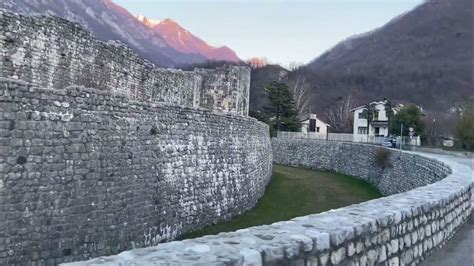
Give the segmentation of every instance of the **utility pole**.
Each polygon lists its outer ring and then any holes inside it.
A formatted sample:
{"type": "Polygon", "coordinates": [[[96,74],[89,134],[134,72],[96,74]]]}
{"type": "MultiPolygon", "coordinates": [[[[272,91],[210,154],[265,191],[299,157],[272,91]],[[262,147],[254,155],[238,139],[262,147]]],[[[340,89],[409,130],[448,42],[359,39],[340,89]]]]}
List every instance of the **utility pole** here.
{"type": "Polygon", "coordinates": [[[330,125],[328,124],[326,124],[326,129],[327,127],[326,134],[326,140],[329,140],[329,131],[330,125]]]}
{"type": "Polygon", "coordinates": [[[400,134],[400,150],[402,150],[403,136],[403,123],[401,123],[400,134]]]}

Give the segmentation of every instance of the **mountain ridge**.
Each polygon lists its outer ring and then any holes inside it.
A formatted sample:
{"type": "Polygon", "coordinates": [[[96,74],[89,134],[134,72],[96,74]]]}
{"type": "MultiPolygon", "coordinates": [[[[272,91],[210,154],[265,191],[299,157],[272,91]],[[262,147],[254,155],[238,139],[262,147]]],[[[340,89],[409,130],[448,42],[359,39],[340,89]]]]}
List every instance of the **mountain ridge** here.
{"type": "MultiPolygon", "coordinates": [[[[128,46],[141,57],[150,61],[156,65],[162,67],[180,67],[184,65],[189,65],[203,63],[210,60],[208,55],[204,55],[197,53],[184,53],[174,48],[156,31],[152,29],[140,21],[126,9],[116,4],[111,0],[43,0],[39,1],[21,0],[2,0],[0,3],[0,8],[10,11],[27,15],[51,15],[61,17],[79,24],[99,39],[103,41],[117,40],[128,46]]],[[[149,21],[150,25],[156,25],[157,21],[149,21]]]]}
{"type": "Polygon", "coordinates": [[[187,54],[198,54],[203,56],[209,60],[236,62],[240,62],[242,61],[233,50],[226,46],[216,47],[210,45],[200,38],[196,36],[173,20],[169,18],[162,20],[151,19],[142,15],[135,15],[136,18],[162,36],[167,43],[169,45],[178,51],[187,54]]]}
{"type": "MultiPolygon", "coordinates": [[[[347,38],[310,62],[305,68],[306,75],[311,78],[313,99],[317,93],[323,98],[332,98],[330,103],[349,93],[356,94],[359,99],[379,99],[387,97],[402,102],[414,103],[436,111],[445,111],[460,102],[473,98],[473,37],[473,3],[469,0],[432,0],[424,2],[410,11],[397,16],[382,26],[366,33],[347,38]]],[[[329,100],[325,99],[322,105],[329,100]]]]}

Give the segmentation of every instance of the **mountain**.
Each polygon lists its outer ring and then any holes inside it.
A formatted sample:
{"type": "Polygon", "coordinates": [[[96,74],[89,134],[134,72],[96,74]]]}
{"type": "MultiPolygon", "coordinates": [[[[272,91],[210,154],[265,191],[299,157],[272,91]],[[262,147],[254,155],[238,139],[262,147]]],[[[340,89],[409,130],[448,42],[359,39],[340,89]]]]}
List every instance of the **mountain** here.
{"type": "Polygon", "coordinates": [[[361,103],[387,97],[397,101],[422,105],[425,109],[440,112],[445,112],[458,103],[474,98],[473,67],[473,21],[473,0],[430,0],[423,3],[411,11],[396,17],[383,26],[367,33],[355,36],[341,42],[311,62],[300,73],[306,75],[312,86],[311,96],[314,109],[324,110],[339,99],[351,94],[361,103]]]}
{"type": "Polygon", "coordinates": [[[150,19],[142,15],[135,15],[135,18],[141,22],[146,26],[151,28],[159,24],[162,21],[158,20],[150,19]]]}
{"type": "Polygon", "coordinates": [[[174,67],[185,64],[192,64],[207,61],[207,57],[197,54],[184,53],[175,49],[158,33],[138,20],[126,10],[112,2],[112,0],[0,0],[0,8],[16,12],[30,15],[35,14],[46,14],[58,16],[78,23],[91,32],[98,38],[102,40],[118,40],[124,43],[142,57],[149,60],[159,66],[166,67],[174,67]]]}
{"type": "Polygon", "coordinates": [[[237,62],[241,61],[234,51],[225,46],[219,47],[215,47],[211,46],[182,27],[177,23],[169,18],[161,21],[150,19],[141,15],[136,15],[137,19],[163,37],[167,44],[176,50],[185,54],[198,54],[210,60],[224,61],[237,62]]]}

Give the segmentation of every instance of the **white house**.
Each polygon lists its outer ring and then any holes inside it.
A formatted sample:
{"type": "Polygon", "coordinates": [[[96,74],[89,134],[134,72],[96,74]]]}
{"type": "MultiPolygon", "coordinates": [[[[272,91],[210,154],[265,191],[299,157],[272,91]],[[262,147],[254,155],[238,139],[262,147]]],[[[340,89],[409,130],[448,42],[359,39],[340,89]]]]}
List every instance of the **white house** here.
{"type": "Polygon", "coordinates": [[[354,114],[353,132],[354,140],[358,142],[364,141],[368,141],[368,137],[373,139],[375,137],[387,137],[389,134],[388,128],[389,122],[386,111],[386,107],[387,101],[380,101],[378,102],[371,102],[370,104],[374,106],[375,110],[372,121],[367,126],[367,119],[366,106],[360,106],[351,110],[354,114]]]}
{"type": "Polygon", "coordinates": [[[316,114],[309,114],[309,116],[305,119],[301,121],[301,132],[304,134],[312,133],[323,134],[327,134],[328,130],[328,124],[318,118],[316,114]]]}

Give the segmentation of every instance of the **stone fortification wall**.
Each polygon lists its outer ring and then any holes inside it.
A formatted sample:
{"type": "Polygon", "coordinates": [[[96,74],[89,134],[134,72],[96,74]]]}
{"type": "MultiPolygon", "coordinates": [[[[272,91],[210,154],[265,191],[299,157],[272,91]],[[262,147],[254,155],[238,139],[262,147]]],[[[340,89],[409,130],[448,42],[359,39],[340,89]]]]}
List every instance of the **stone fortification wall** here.
{"type": "Polygon", "coordinates": [[[153,64],[142,59],[130,49],[122,44],[113,41],[106,43],[99,41],[79,25],[61,18],[48,16],[25,16],[0,9],[0,71],[1,77],[23,80],[45,88],[61,89],[73,84],[102,89],[126,95],[129,99],[172,103],[172,104],[191,107],[202,107],[222,112],[228,112],[248,115],[250,79],[250,68],[243,66],[226,66],[215,69],[196,69],[192,71],[185,71],[156,68],[153,64]]]}
{"type": "Polygon", "coordinates": [[[299,217],[288,221],[242,229],[234,232],[163,244],[150,248],[130,250],[114,256],[94,259],[90,261],[73,263],[70,265],[116,265],[129,263],[139,265],[158,263],[173,265],[415,265],[450,238],[459,226],[466,221],[471,212],[471,190],[473,186],[472,170],[467,167],[450,161],[443,162],[421,155],[393,150],[388,150],[388,163],[380,164],[376,158],[381,148],[367,145],[313,140],[288,140],[272,139],[274,162],[288,165],[332,170],[361,177],[375,185],[385,194],[390,196],[318,214],[299,217]]]}
{"type": "Polygon", "coordinates": [[[230,114],[220,114],[204,109],[186,108],[158,103],[132,101],[127,98],[110,92],[74,86],[59,90],[44,89],[19,81],[0,78],[0,265],[35,263],[43,265],[113,254],[132,248],[148,246],[173,239],[181,234],[230,217],[252,208],[263,193],[271,175],[272,155],[268,126],[252,118],[230,114]]]}
{"type": "Polygon", "coordinates": [[[217,106],[222,110],[243,110],[241,114],[248,115],[248,111],[250,87],[250,76],[249,72],[243,71],[237,67],[223,67],[215,69],[197,69],[193,70],[202,78],[202,89],[199,96],[200,102],[200,106],[206,108],[213,109],[213,106],[217,106]],[[241,88],[241,91],[236,91],[235,88],[241,88]]]}

